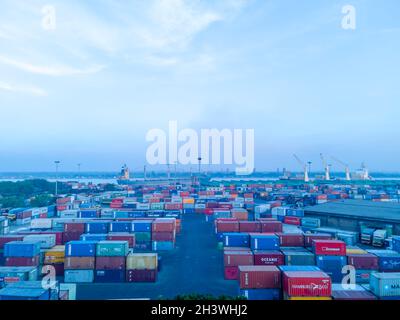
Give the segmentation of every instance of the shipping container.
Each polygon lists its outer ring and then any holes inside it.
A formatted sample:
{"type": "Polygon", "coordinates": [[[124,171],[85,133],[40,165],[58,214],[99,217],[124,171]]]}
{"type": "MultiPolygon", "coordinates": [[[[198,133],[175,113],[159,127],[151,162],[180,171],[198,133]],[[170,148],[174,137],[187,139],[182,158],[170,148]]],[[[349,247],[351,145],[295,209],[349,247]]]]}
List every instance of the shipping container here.
{"type": "Polygon", "coordinates": [[[316,255],[328,255],[345,256],[346,254],[346,245],[343,241],[331,240],[314,240],[313,243],[313,250],[316,255]]]}
{"type": "Polygon", "coordinates": [[[304,247],[304,237],[302,233],[276,233],[276,234],[279,238],[281,247],[304,247]]]}
{"type": "Polygon", "coordinates": [[[175,242],[173,241],[152,241],[152,250],[155,251],[169,251],[174,249],[175,247],[175,242]]]}
{"type": "Polygon", "coordinates": [[[40,262],[38,254],[37,256],[31,257],[6,257],[5,260],[5,266],[28,266],[39,266],[39,262],[40,262]]]}
{"type": "Polygon", "coordinates": [[[272,289],[281,287],[281,271],[277,267],[273,266],[239,266],[239,281],[241,289],[272,289]]]}
{"type": "Polygon", "coordinates": [[[348,264],[353,266],[357,269],[374,270],[378,270],[379,268],[379,264],[378,257],[372,254],[349,254],[347,255],[348,259],[348,264]]]}
{"type": "Polygon", "coordinates": [[[115,222],[111,222],[110,225],[109,232],[125,232],[127,233],[132,232],[132,223],[130,222],[126,222],[119,221],[115,222]]]}
{"type": "Polygon", "coordinates": [[[289,266],[300,266],[315,265],[315,256],[314,254],[310,252],[294,251],[284,251],[283,254],[284,254],[285,264],[289,266]]]}
{"type": "Polygon", "coordinates": [[[225,267],[230,266],[253,265],[254,264],[254,260],[253,253],[250,251],[224,251],[224,265],[225,267]]]}
{"type": "Polygon", "coordinates": [[[255,251],[254,252],[254,265],[268,265],[277,266],[284,265],[285,263],[285,258],[283,253],[279,251],[261,251],[257,250],[255,251]]]}
{"type": "Polygon", "coordinates": [[[79,240],[82,241],[93,241],[97,242],[99,241],[103,241],[107,240],[108,234],[82,234],[79,240]]]}
{"type": "Polygon", "coordinates": [[[118,283],[125,282],[126,276],[126,271],[124,270],[112,270],[106,269],[108,270],[96,270],[95,273],[95,282],[100,283],[118,283]]]}
{"type": "Polygon", "coordinates": [[[321,296],[330,297],[331,295],[331,279],[326,273],[319,271],[306,272],[304,271],[287,271],[283,273],[283,288],[284,292],[289,296],[293,296],[300,297],[304,296],[311,297],[317,297],[321,296]]]}
{"type": "Polygon", "coordinates": [[[85,226],[85,233],[92,234],[107,234],[109,231],[109,222],[97,221],[90,221],[92,222],[87,222],[85,226]]]}
{"type": "Polygon", "coordinates": [[[239,291],[239,295],[240,297],[244,297],[248,300],[260,300],[264,301],[269,300],[280,300],[281,298],[281,290],[279,289],[240,289],[239,291]]]}
{"type": "Polygon", "coordinates": [[[332,284],[332,298],[335,300],[344,300],[342,301],[351,300],[361,301],[364,300],[375,300],[377,299],[375,295],[368,291],[360,285],[356,285],[355,288],[350,289],[345,287],[341,284],[332,284]]]}
{"type": "MultiPolygon", "coordinates": [[[[126,268],[126,257],[124,256],[103,257],[102,257],[97,256],[99,257],[96,257],[96,263],[95,261],[96,270],[125,270],[126,268]]],[[[125,274],[124,272],[124,276],[125,278],[125,274]]]]}
{"type": "Polygon", "coordinates": [[[64,278],[64,282],[69,283],[92,283],[94,280],[94,270],[65,270],[64,278]]]}
{"type": "Polygon", "coordinates": [[[65,260],[64,265],[64,269],[67,270],[87,270],[94,269],[95,267],[95,257],[66,257],[65,260]]]}
{"type": "Polygon", "coordinates": [[[0,278],[3,278],[6,283],[8,278],[16,279],[14,278],[16,278],[20,281],[36,281],[38,278],[38,268],[36,267],[0,267],[0,278]]]}
{"type": "Polygon", "coordinates": [[[96,256],[103,256],[107,257],[120,256],[127,256],[129,251],[129,245],[127,241],[101,241],[97,243],[96,252],[96,256]]]}
{"type": "Polygon", "coordinates": [[[159,219],[155,219],[153,222],[152,227],[152,231],[155,232],[174,232],[176,228],[176,219],[172,218],[161,218],[159,219]]]}
{"type": "Polygon", "coordinates": [[[343,267],[347,265],[347,257],[345,256],[317,256],[316,259],[316,265],[327,274],[329,275],[334,283],[341,283],[343,279],[347,274],[342,274],[343,267]]]}
{"type": "Polygon", "coordinates": [[[157,270],[141,269],[136,269],[134,270],[127,270],[126,273],[126,281],[129,282],[156,282],[157,278],[157,270]]]}
{"type": "Polygon", "coordinates": [[[65,245],[65,256],[84,257],[91,257],[96,255],[96,248],[97,242],[91,241],[71,241],[65,245]]]}
{"type": "Polygon", "coordinates": [[[136,243],[136,238],[135,234],[123,233],[109,233],[107,237],[107,240],[112,241],[127,241],[129,246],[129,248],[134,248],[136,243]]]}
{"type": "Polygon", "coordinates": [[[240,230],[239,226],[239,222],[236,220],[217,220],[216,223],[216,233],[238,233],[240,230]]]}
{"type": "Polygon", "coordinates": [[[261,223],[257,221],[239,221],[239,232],[244,233],[252,232],[254,233],[261,232],[261,223]]]}
{"type": "Polygon", "coordinates": [[[157,270],[158,266],[158,257],[157,253],[131,253],[127,256],[126,261],[126,269],[131,270],[157,270]]]}
{"type": "Polygon", "coordinates": [[[250,234],[250,246],[252,250],[279,250],[280,246],[280,244],[279,237],[274,234],[250,234]]]}
{"type": "Polygon", "coordinates": [[[245,233],[224,233],[223,236],[223,240],[224,246],[247,247],[249,247],[249,235],[245,233]]]}
{"type": "Polygon", "coordinates": [[[39,242],[40,244],[40,248],[42,249],[46,249],[54,247],[56,244],[56,236],[53,234],[41,234],[37,235],[29,235],[25,236],[23,241],[26,242],[39,242]]]}
{"type": "Polygon", "coordinates": [[[4,257],[33,257],[39,255],[40,251],[41,244],[40,242],[16,241],[12,241],[14,242],[9,242],[4,245],[4,257]]]}
{"type": "Polygon", "coordinates": [[[400,297],[400,273],[372,273],[370,280],[370,288],[373,294],[379,297],[400,297]]]}
{"type": "Polygon", "coordinates": [[[268,221],[262,220],[261,223],[261,232],[264,233],[271,233],[282,232],[283,230],[283,226],[282,222],[278,221],[268,221]]]}
{"type": "Polygon", "coordinates": [[[20,288],[6,287],[0,290],[0,300],[50,300],[50,298],[49,291],[45,289],[41,288],[36,288],[32,289],[26,288],[20,288]]]}

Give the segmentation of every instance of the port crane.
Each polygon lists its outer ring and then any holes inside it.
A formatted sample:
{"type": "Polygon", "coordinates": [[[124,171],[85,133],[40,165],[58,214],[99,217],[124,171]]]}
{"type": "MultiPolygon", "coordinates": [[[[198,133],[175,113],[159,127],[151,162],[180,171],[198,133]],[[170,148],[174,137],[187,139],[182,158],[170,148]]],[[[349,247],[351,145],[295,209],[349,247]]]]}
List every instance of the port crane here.
{"type": "Polygon", "coordinates": [[[351,180],[350,173],[349,165],[338,159],[332,156],[331,157],[332,159],[338,163],[344,166],[345,170],[345,179],[346,181],[350,181],[351,180]]]}
{"type": "Polygon", "coordinates": [[[306,164],[301,160],[300,159],[296,154],[293,155],[294,157],[301,166],[303,167],[304,171],[304,182],[309,182],[309,178],[307,164],[306,164]]]}
{"type": "Polygon", "coordinates": [[[330,166],[327,162],[325,158],[321,152],[320,155],[324,168],[325,172],[325,179],[326,181],[330,181],[330,166]]]}

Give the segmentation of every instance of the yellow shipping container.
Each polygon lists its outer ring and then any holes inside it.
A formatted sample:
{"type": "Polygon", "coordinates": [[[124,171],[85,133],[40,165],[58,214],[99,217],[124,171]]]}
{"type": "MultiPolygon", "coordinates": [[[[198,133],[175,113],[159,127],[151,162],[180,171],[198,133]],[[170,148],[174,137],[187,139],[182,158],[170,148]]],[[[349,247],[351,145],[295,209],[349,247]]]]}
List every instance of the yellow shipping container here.
{"type": "Polygon", "coordinates": [[[346,251],[347,254],[356,254],[354,255],[361,254],[359,255],[367,254],[368,252],[362,249],[351,249],[347,248],[346,251]]]}
{"type": "Polygon", "coordinates": [[[195,204],[195,202],[194,198],[183,198],[183,203],[186,204],[195,204]]]}
{"type": "Polygon", "coordinates": [[[45,251],[45,255],[44,262],[45,264],[64,263],[65,259],[65,246],[57,246],[45,251]]]}
{"type": "Polygon", "coordinates": [[[126,266],[128,270],[156,270],[158,267],[158,257],[157,253],[132,253],[127,256],[126,262],[126,266]]]}

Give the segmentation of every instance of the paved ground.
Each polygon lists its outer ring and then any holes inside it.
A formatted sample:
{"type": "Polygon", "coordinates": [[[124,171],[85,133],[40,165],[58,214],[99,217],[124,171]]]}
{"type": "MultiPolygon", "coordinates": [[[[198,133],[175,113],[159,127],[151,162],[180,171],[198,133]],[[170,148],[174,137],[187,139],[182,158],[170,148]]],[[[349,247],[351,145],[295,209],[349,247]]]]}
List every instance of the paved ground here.
{"type": "Polygon", "coordinates": [[[223,295],[236,296],[238,292],[238,286],[236,281],[226,281],[223,277],[223,264],[222,251],[217,250],[217,243],[213,233],[213,224],[204,220],[204,215],[184,215],[182,234],[178,236],[176,249],[170,252],[162,253],[162,268],[157,283],[139,283],[131,284],[127,283],[119,284],[83,284],[78,286],[77,295],[77,299],[84,299],[88,300],[97,299],[133,299],[148,298],[152,299],[163,298],[173,298],[180,294],[189,294],[193,293],[210,294],[216,296],[223,295]]]}

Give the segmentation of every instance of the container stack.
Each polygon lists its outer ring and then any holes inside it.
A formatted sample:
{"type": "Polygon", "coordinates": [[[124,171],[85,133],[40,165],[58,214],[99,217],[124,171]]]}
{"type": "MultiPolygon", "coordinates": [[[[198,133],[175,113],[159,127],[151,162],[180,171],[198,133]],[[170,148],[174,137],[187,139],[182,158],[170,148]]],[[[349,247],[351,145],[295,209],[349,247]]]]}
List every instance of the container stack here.
{"type": "Polygon", "coordinates": [[[60,245],[44,251],[44,265],[48,266],[52,266],[55,270],[57,276],[63,276],[65,271],[64,267],[65,259],[65,246],[61,245],[60,245]]]}
{"type": "Polygon", "coordinates": [[[40,263],[40,255],[41,243],[36,241],[37,242],[19,241],[13,241],[5,244],[4,249],[5,265],[11,267],[33,267],[38,268],[40,263]]]}
{"type": "Polygon", "coordinates": [[[163,218],[165,219],[154,219],[152,226],[152,249],[155,251],[166,251],[175,249],[176,227],[176,219],[163,218]]]}
{"type": "Polygon", "coordinates": [[[94,281],[95,260],[96,252],[96,248],[97,242],[91,241],[71,241],[65,245],[65,264],[64,266],[65,270],[64,277],[66,278],[63,280],[67,283],[90,283],[94,281]]]}
{"type": "Polygon", "coordinates": [[[239,280],[239,266],[249,266],[254,265],[254,257],[252,251],[247,249],[241,250],[236,249],[232,248],[233,249],[228,249],[224,251],[224,276],[226,280],[239,280]]]}
{"type": "Polygon", "coordinates": [[[328,274],[331,278],[333,283],[341,283],[343,278],[342,271],[343,267],[347,265],[346,245],[343,241],[333,240],[315,240],[313,243],[313,250],[316,257],[316,265],[322,270],[328,274]]]}
{"type": "Polygon", "coordinates": [[[245,297],[250,300],[279,300],[281,297],[281,272],[277,267],[273,266],[239,266],[239,284],[240,288],[239,295],[245,297]]]}
{"type": "Polygon", "coordinates": [[[138,250],[151,250],[152,248],[152,220],[135,220],[130,223],[131,228],[131,232],[135,237],[135,249],[138,250]]]}
{"type": "Polygon", "coordinates": [[[382,300],[400,300],[400,273],[375,273],[371,275],[370,289],[375,296],[382,300]]]}
{"type": "Polygon", "coordinates": [[[156,282],[157,278],[158,270],[158,253],[131,253],[127,256],[126,263],[126,282],[156,282]]]}
{"type": "Polygon", "coordinates": [[[95,282],[108,283],[114,283],[125,282],[126,274],[126,258],[128,254],[129,249],[129,245],[128,241],[101,241],[97,243],[96,250],[96,260],[95,265],[96,269],[95,274],[95,282]]]}
{"type": "Polygon", "coordinates": [[[83,222],[66,222],[63,227],[64,233],[63,237],[64,243],[67,243],[71,241],[75,241],[80,240],[81,235],[85,233],[85,223],[83,222]]]}

